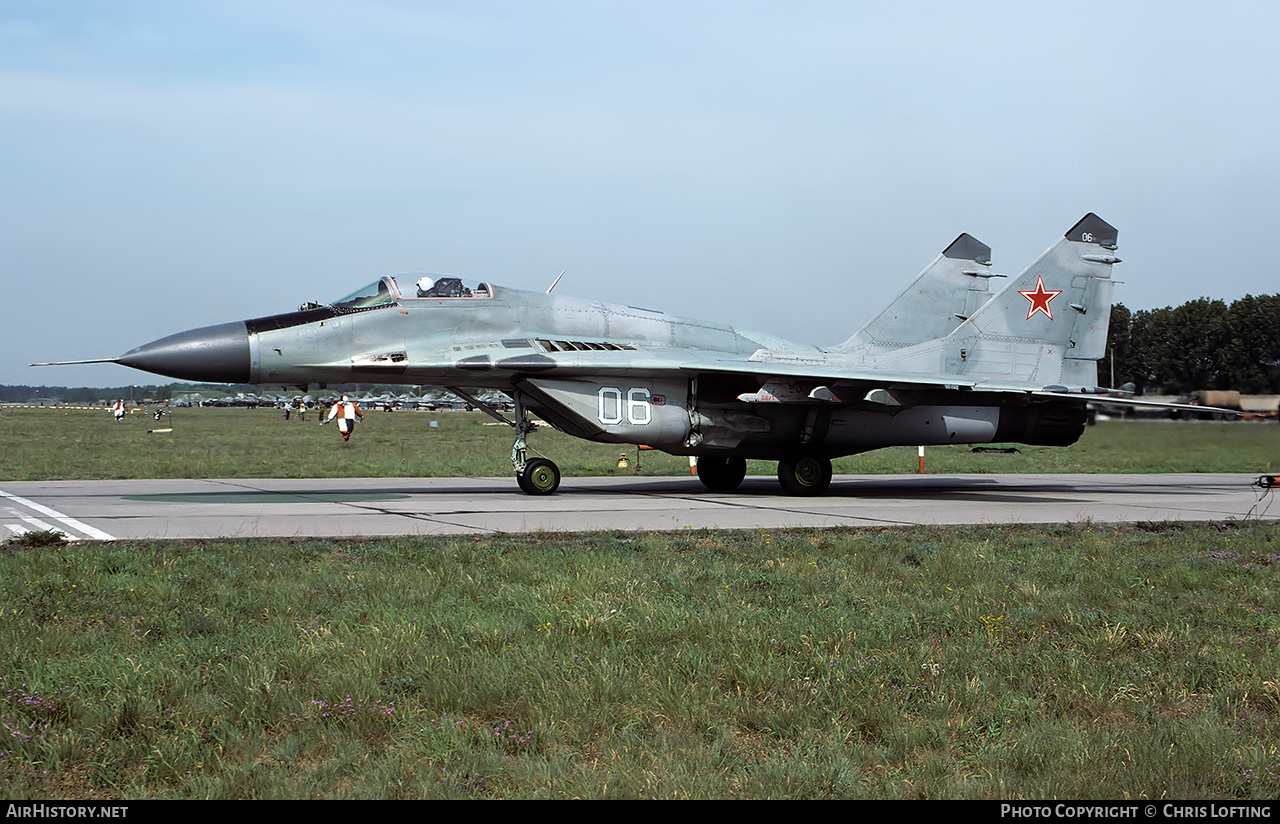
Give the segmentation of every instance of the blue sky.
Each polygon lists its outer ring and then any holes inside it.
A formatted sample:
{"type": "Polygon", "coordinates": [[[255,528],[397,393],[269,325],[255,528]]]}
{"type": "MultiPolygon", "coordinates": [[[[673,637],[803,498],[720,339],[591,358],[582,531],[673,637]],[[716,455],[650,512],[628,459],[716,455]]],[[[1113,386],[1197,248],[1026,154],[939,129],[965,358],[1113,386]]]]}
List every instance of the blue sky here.
{"type": "Polygon", "coordinates": [[[333,300],[384,274],[428,270],[537,290],[568,270],[556,291],[731,323],[821,345],[842,342],[960,233],[969,232],[991,246],[996,270],[1016,274],[1085,213],[1093,210],[1120,230],[1117,300],[1135,309],[1280,291],[1269,246],[1280,219],[1275,53],[1280,5],[1260,2],[893,3],[829,2],[234,2],[0,0],[0,269],[5,287],[0,384],[115,385],[162,380],[116,365],[31,369],[29,362],[111,356],[182,329],[295,309],[303,300],[333,300]]]}

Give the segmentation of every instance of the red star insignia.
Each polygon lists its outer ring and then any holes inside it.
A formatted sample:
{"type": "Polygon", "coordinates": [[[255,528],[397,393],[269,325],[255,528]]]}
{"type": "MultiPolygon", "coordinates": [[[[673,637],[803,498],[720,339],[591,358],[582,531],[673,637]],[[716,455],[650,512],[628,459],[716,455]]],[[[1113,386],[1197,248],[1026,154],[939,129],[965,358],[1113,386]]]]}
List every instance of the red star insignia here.
{"type": "Polygon", "coordinates": [[[1053,317],[1050,305],[1051,301],[1060,294],[1062,290],[1046,290],[1044,286],[1042,276],[1038,275],[1036,289],[1032,291],[1017,290],[1030,301],[1030,307],[1026,319],[1030,320],[1037,312],[1041,312],[1052,321],[1053,317]]]}

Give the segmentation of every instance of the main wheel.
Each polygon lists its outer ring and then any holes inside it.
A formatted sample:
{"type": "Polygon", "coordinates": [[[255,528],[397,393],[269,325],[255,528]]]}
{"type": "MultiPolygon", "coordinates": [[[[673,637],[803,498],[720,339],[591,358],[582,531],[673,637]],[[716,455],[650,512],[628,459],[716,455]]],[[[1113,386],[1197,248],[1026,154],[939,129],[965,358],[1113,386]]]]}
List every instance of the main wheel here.
{"type": "Polygon", "coordinates": [[[560,471],[554,462],[546,459],[538,458],[527,462],[523,471],[517,475],[518,486],[526,493],[532,495],[549,495],[557,491],[561,478],[560,471]]]}
{"type": "Polygon", "coordinates": [[[812,453],[802,453],[785,458],[778,464],[778,478],[785,492],[798,496],[816,496],[826,491],[832,478],[832,468],[831,461],[823,455],[812,453]]]}
{"type": "Polygon", "coordinates": [[[745,477],[746,467],[746,459],[730,457],[704,457],[697,460],[696,469],[698,478],[707,489],[713,491],[732,491],[740,485],[745,477]]]}

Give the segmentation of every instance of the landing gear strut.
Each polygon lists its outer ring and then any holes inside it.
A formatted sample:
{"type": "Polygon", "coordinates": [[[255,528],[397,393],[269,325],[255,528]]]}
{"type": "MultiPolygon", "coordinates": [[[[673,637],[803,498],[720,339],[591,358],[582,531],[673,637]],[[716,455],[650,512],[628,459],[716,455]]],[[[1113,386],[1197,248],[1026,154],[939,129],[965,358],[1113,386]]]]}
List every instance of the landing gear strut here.
{"type": "Polygon", "coordinates": [[[515,391],[512,395],[515,405],[515,421],[509,420],[496,409],[470,394],[462,388],[450,386],[449,390],[500,422],[513,427],[516,433],[512,445],[511,460],[520,489],[529,495],[550,495],[558,489],[562,475],[555,463],[545,458],[527,459],[527,436],[536,426],[529,419],[521,393],[515,391]]]}
{"type": "Polygon", "coordinates": [[[538,458],[527,460],[527,434],[533,430],[534,425],[529,419],[519,394],[514,397],[516,407],[515,438],[513,443],[511,459],[520,489],[529,495],[550,495],[558,489],[562,474],[555,463],[545,458],[538,458]]]}

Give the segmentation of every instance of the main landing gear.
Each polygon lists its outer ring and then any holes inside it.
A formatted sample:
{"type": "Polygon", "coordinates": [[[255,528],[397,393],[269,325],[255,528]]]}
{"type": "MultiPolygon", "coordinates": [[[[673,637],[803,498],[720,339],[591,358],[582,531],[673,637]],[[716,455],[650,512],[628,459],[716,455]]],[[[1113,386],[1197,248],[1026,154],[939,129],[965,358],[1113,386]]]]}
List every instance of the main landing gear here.
{"type": "Polygon", "coordinates": [[[708,456],[697,458],[696,472],[699,479],[709,491],[726,492],[736,489],[744,479],[746,471],[746,459],[730,457],[728,458],[708,456]]]}
{"type": "Polygon", "coordinates": [[[826,456],[816,453],[803,452],[792,454],[779,461],[777,473],[780,484],[788,494],[798,496],[817,496],[825,492],[830,484],[833,472],[831,461],[826,456]]]}
{"type": "MultiPolygon", "coordinates": [[[[796,452],[779,461],[777,473],[780,484],[786,493],[795,496],[815,496],[823,494],[829,486],[832,478],[832,465],[829,458],[817,452],[796,452]]],[[[736,489],[745,479],[746,463],[743,458],[706,456],[698,458],[696,469],[699,480],[709,491],[726,492],[736,489]]]]}

